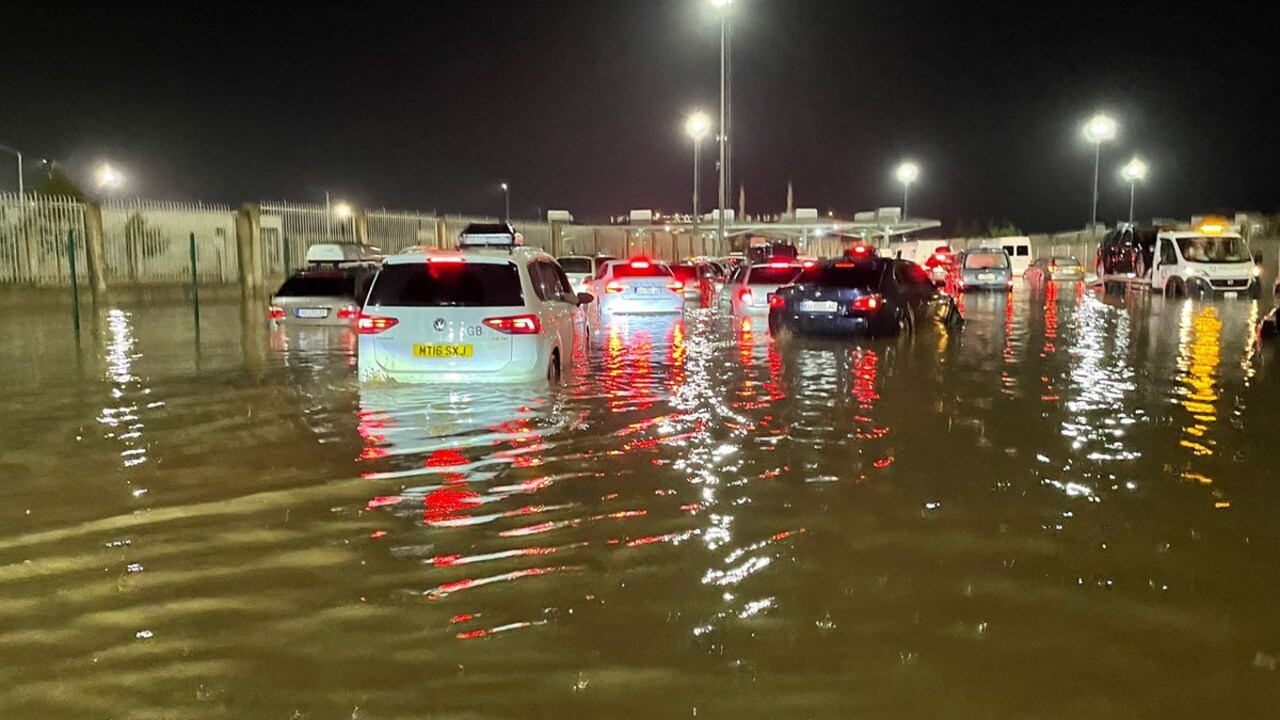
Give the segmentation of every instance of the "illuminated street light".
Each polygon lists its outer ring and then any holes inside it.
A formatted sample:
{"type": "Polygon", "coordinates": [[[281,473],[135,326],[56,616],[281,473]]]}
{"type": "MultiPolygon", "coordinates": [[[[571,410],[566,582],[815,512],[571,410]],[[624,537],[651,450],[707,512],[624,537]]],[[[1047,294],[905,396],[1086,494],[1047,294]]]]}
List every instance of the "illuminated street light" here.
{"type": "Polygon", "coordinates": [[[510,221],[510,216],[509,187],[507,182],[500,183],[500,188],[504,195],[505,221],[509,223],[510,221]]]}
{"type": "Polygon", "coordinates": [[[1136,183],[1145,180],[1148,169],[1146,163],[1136,156],[1121,169],[1122,176],[1129,182],[1131,190],[1129,217],[1129,224],[1134,223],[1135,205],[1136,183]]]}
{"type": "Polygon", "coordinates": [[[700,172],[700,148],[702,140],[711,129],[711,121],[708,115],[701,111],[695,111],[688,116],[685,125],[685,132],[694,140],[693,199],[693,229],[694,237],[700,238],[700,204],[699,200],[700,172]]]}
{"type": "Polygon", "coordinates": [[[103,163],[98,168],[95,174],[96,183],[100,189],[110,191],[119,189],[124,183],[125,179],[123,174],[108,163],[103,163]]]}
{"type": "Polygon", "coordinates": [[[920,168],[916,163],[909,161],[904,161],[897,168],[895,174],[898,181],[904,185],[903,196],[902,215],[904,220],[908,217],[908,210],[909,190],[912,183],[918,179],[920,172],[920,168]]]}
{"type": "Polygon", "coordinates": [[[1084,135],[1091,142],[1095,144],[1095,168],[1092,201],[1092,215],[1090,229],[1096,234],[1097,219],[1098,191],[1100,162],[1100,148],[1102,143],[1114,139],[1117,133],[1117,122],[1112,118],[1104,114],[1100,113],[1091,118],[1084,126],[1084,135]]]}
{"type": "Polygon", "coordinates": [[[351,229],[352,230],[351,239],[352,243],[356,241],[356,233],[354,212],[352,206],[345,202],[339,202],[333,206],[333,215],[339,220],[345,223],[349,219],[351,222],[351,229]]]}

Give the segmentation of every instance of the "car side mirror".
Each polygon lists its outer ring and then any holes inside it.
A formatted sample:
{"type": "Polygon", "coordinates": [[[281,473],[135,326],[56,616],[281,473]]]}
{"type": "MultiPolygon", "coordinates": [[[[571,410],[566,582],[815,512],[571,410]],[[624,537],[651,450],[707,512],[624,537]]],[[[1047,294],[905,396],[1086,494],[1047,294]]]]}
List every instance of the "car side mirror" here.
{"type": "Polygon", "coordinates": [[[589,304],[594,301],[595,297],[591,294],[586,292],[580,292],[576,295],[579,306],[589,304]]]}

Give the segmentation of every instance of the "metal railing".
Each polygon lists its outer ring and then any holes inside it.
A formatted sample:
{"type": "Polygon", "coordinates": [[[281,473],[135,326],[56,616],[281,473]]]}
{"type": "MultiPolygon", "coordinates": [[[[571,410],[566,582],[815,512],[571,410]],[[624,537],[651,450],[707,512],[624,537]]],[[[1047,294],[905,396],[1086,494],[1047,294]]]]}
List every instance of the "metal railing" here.
{"type": "Polygon", "coordinates": [[[0,283],[40,285],[67,285],[70,275],[67,251],[67,234],[73,235],[79,260],[76,271],[77,282],[85,282],[88,277],[84,260],[84,206],[74,198],[60,196],[0,194],[0,283]]]}
{"type": "Polygon", "coordinates": [[[191,272],[190,237],[193,232],[196,240],[196,262],[199,281],[205,283],[230,283],[239,280],[239,264],[236,240],[236,213],[230,206],[135,200],[108,201],[101,206],[107,283],[146,284],[169,284],[189,281],[191,272]]]}

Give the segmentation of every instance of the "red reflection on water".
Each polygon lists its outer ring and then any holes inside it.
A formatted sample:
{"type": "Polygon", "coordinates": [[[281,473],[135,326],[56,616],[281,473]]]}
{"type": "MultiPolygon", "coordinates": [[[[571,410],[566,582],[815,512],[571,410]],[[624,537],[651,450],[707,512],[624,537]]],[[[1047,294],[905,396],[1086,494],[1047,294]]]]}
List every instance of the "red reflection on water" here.
{"type": "Polygon", "coordinates": [[[394,425],[394,420],[388,420],[382,412],[361,411],[358,416],[357,430],[366,444],[357,458],[361,461],[375,460],[386,456],[389,451],[380,446],[386,442],[386,436],[385,431],[388,425],[394,425]]]}
{"type": "MultiPolygon", "coordinates": [[[[1057,337],[1058,319],[1058,287],[1056,283],[1046,282],[1045,287],[1044,329],[1045,341],[1042,348],[1041,357],[1047,357],[1057,351],[1055,341],[1057,337]]],[[[1041,399],[1045,402],[1054,402],[1060,399],[1055,390],[1052,378],[1046,375],[1041,378],[1045,386],[1041,399]]]]}
{"type": "Polygon", "coordinates": [[[425,463],[426,466],[435,468],[444,467],[453,467],[468,464],[469,461],[463,453],[456,449],[443,449],[434,451],[428,458],[425,463]]]}
{"type": "Polygon", "coordinates": [[[609,396],[610,410],[615,413],[646,409],[652,405],[651,395],[653,370],[652,365],[653,341],[648,332],[638,332],[625,343],[619,326],[611,326],[604,350],[606,371],[603,377],[604,388],[609,396]]]}
{"type": "Polygon", "coordinates": [[[878,357],[875,351],[867,349],[856,349],[852,351],[854,379],[852,393],[862,410],[868,410],[880,398],[876,390],[876,383],[878,367],[878,357]]]}
{"type": "Polygon", "coordinates": [[[471,509],[481,504],[480,495],[468,489],[464,484],[459,482],[435,489],[424,497],[424,522],[429,523],[438,522],[456,517],[461,511],[471,509]]]}
{"type": "MultiPolygon", "coordinates": [[[[738,328],[739,334],[739,353],[741,362],[745,366],[751,365],[753,356],[754,335],[753,324],[751,318],[742,318],[738,328]]],[[[746,385],[750,385],[749,379],[746,385]]]]}
{"type": "Polygon", "coordinates": [[[667,339],[669,349],[668,360],[670,367],[669,385],[673,392],[683,386],[685,381],[685,363],[688,351],[686,339],[684,322],[682,318],[674,323],[667,339]]]}

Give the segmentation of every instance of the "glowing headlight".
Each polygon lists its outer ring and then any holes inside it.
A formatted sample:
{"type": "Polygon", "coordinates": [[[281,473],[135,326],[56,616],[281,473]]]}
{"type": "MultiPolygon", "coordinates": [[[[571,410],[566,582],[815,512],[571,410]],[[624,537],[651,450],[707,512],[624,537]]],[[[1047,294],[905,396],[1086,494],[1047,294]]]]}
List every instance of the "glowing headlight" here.
{"type": "Polygon", "coordinates": [[[1261,276],[1262,270],[1260,266],[1255,265],[1252,270],[1252,275],[1256,278],[1261,276]]]}

